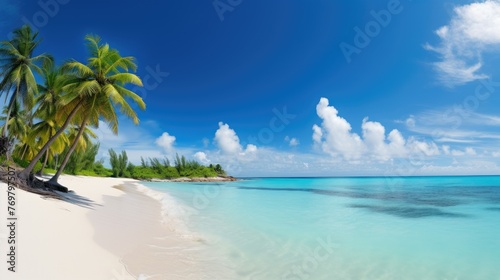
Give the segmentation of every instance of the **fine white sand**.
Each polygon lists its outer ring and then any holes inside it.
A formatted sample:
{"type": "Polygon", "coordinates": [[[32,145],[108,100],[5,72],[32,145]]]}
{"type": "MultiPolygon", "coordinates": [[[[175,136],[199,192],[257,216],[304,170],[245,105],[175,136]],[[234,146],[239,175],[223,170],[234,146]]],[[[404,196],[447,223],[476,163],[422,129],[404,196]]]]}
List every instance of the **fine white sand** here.
{"type": "Polygon", "coordinates": [[[16,191],[17,230],[16,235],[16,273],[8,271],[7,256],[8,243],[6,183],[0,183],[0,273],[0,279],[31,280],[87,279],[98,280],[161,279],[215,279],[219,278],[203,278],[212,274],[213,262],[199,259],[202,242],[194,240],[185,240],[170,230],[162,221],[160,202],[138,190],[134,185],[138,181],[127,179],[101,178],[77,176],[61,176],[60,183],[73,191],[66,195],[68,201],[55,200],[19,190],[16,191]]]}
{"type": "MultiPolygon", "coordinates": [[[[7,226],[0,226],[0,251],[2,255],[0,265],[0,279],[40,280],[47,279],[104,279],[109,280],[134,279],[125,269],[118,256],[113,254],[100,246],[93,240],[94,228],[88,217],[89,213],[103,207],[103,195],[117,197],[122,196],[124,192],[112,187],[131,180],[122,179],[62,176],[60,182],[76,192],[68,194],[72,202],[61,201],[47,198],[20,190],[16,191],[17,232],[16,237],[17,248],[16,273],[6,270],[10,266],[6,263],[7,237],[7,226]]],[[[6,183],[0,183],[0,214],[1,224],[7,223],[7,210],[6,183]]]]}

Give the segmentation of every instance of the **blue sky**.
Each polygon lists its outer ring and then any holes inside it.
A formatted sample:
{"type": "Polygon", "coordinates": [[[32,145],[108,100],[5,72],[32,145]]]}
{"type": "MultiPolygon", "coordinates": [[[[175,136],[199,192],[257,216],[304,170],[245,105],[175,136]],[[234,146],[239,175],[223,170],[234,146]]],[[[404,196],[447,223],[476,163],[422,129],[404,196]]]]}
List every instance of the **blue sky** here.
{"type": "Polygon", "coordinates": [[[112,135],[103,123],[98,129],[101,145],[100,157],[106,158],[108,148],[125,149],[133,161],[138,162],[140,157],[171,156],[177,152],[206,163],[220,163],[232,174],[238,176],[286,176],[500,174],[499,126],[500,80],[500,1],[412,1],[408,0],[352,1],[289,1],[285,3],[259,0],[177,1],[96,1],[56,0],[26,1],[0,0],[2,7],[0,29],[6,39],[12,29],[27,22],[38,29],[44,40],[39,51],[52,53],[60,64],[70,57],[84,62],[87,54],[82,40],[87,33],[97,34],[123,54],[137,57],[139,75],[145,82],[145,87],[137,90],[147,104],[147,110],[139,113],[141,124],[137,127],[127,120],[121,118],[119,136],[112,135]]]}

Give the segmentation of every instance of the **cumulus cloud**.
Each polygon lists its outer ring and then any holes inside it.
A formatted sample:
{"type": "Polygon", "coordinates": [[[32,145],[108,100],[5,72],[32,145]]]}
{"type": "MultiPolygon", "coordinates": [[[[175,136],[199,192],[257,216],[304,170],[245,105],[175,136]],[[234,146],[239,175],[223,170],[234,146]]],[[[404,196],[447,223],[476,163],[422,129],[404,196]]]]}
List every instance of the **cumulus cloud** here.
{"type": "Polygon", "coordinates": [[[288,136],[286,136],[284,140],[290,145],[288,146],[294,147],[298,146],[300,143],[298,139],[293,137],[291,138],[288,136]]]}
{"type": "Polygon", "coordinates": [[[195,159],[203,164],[209,164],[211,162],[208,158],[206,153],[202,152],[198,152],[193,155],[193,156],[195,159]]]}
{"type": "Polygon", "coordinates": [[[366,117],[362,122],[362,137],[352,131],[351,124],[345,119],[339,116],[338,112],[333,106],[329,106],[329,100],[325,98],[321,98],[316,108],[318,116],[323,120],[322,125],[313,125],[313,133],[312,137],[315,144],[324,152],[336,157],[341,157],[349,161],[354,161],[362,159],[374,159],[380,161],[386,161],[392,158],[404,157],[413,154],[419,154],[427,156],[439,155],[439,148],[436,144],[418,140],[414,137],[411,137],[406,140],[398,130],[394,129],[386,137],[386,132],[385,128],[381,123],[370,121],[366,117]]]}
{"type": "Polygon", "coordinates": [[[227,155],[238,156],[243,156],[249,154],[255,153],[258,147],[252,144],[248,144],[246,148],[244,149],[240,142],[239,138],[235,131],[228,126],[230,125],[219,122],[219,129],[216,131],[214,139],[217,145],[223,153],[227,155]]]}
{"type": "Polygon", "coordinates": [[[433,64],[439,73],[439,78],[445,85],[452,86],[463,84],[480,79],[488,78],[487,75],[480,73],[480,70],[483,65],[483,53],[490,51],[496,51],[500,45],[500,9],[500,0],[488,0],[455,7],[452,18],[448,25],[442,27],[435,31],[441,41],[438,46],[425,45],[426,49],[438,53],[442,60],[433,64]]]}
{"type": "Polygon", "coordinates": [[[168,132],[164,132],[160,137],[156,139],[155,143],[159,146],[167,153],[172,153],[172,152],[174,149],[173,145],[177,137],[169,135],[169,133],[168,132]]]}
{"type": "Polygon", "coordinates": [[[352,129],[350,124],[343,118],[338,115],[338,111],[332,106],[328,106],[329,102],[327,98],[322,98],[316,108],[317,113],[320,118],[323,119],[322,127],[315,125],[313,127],[313,140],[320,145],[324,152],[334,155],[339,154],[348,160],[360,158],[364,149],[362,139],[356,134],[351,132],[352,129]]]}

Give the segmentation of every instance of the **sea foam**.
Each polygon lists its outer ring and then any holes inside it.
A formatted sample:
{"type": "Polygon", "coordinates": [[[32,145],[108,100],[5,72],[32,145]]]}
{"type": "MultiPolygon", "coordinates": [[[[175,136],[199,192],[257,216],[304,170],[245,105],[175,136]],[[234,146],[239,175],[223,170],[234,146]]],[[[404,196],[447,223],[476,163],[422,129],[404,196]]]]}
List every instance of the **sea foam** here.
{"type": "Polygon", "coordinates": [[[166,192],[160,192],[149,188],[141,184],[134,184],[137,190],[150,197],[160,202],[162,207],[162,223],[171,231],[175,233],[183,239],[195,241],[203,241],[204,239],[201,234],[194,232],[189,229],[188,225],[190,217],[198,214],[198,210],[195,209],[177,200],[166,192]]]}

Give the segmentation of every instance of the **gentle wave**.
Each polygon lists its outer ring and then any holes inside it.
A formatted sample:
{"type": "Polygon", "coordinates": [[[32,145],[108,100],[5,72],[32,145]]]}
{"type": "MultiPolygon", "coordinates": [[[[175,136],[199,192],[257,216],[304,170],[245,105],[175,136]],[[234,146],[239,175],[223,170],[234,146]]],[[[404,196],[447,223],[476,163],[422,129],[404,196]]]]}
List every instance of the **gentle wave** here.
{"type": "Polygon", "coordinates": [[[182,238],[188,240],[200,242],[205,241],[202,235],[196,232],[191,231],[188,226],[188,222],[191,216],[198,214],[198,210],[190,207],[177,200],[166,192],[160,192],[149,188],[141,184],[134,184],[137,190],[150,197],[160,202],[162,206],[162,223],[171,231],[175,233],[182,238]]]}

